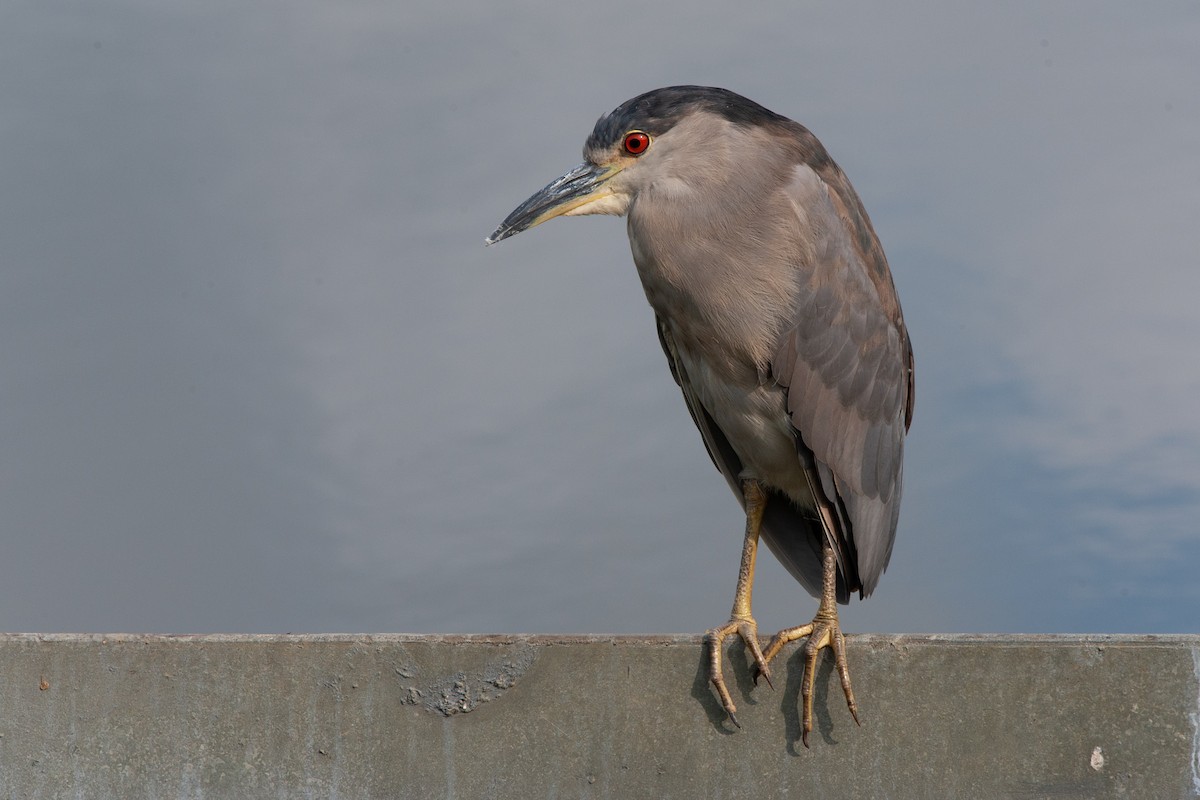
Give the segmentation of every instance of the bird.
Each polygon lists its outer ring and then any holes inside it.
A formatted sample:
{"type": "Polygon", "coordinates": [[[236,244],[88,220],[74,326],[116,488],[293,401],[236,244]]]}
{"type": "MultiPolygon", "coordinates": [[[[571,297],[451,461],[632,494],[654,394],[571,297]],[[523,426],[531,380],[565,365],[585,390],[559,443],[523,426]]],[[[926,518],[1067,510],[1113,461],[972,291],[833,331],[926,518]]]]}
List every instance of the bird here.
{"type": "Polygon", "coordinates": [[[730,619],[704,635],[709,680],[732,724],[741,727],[722,671],[724,640],[736,634],[753,656],[753,677],[771,682],[770,663],[787,643],[803,639],[802,739],[806,748],[812,727],[814,670],[821,650],[831,650],[850,714],[859,723],[837,608],[857,592],[861,600],[873,593],[893,551],[900,505],[904,444],[915,406],[913,351],[887,259],[866,211],[847,177],[808,128],[727,89],[689,85],[660,88],[635,96],[599,118],[583,147],[583,161],[520,204],[485,241],[489,246],[559,216],[625,215],[633,260],[654,316],[662,349],[705,447],[745,512],[743,547],[730,619]],[[811,622],[784,629],[762,647],[751,605],[759,539],[819,603],[811,622]]]}

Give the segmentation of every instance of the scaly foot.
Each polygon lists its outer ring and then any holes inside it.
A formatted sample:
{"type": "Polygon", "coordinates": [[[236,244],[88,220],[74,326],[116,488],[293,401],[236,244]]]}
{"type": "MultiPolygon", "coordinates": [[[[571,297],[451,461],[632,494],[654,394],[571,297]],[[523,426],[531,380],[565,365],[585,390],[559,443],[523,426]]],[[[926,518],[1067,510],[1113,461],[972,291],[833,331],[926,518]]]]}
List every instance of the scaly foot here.
{"type": "Polygon", "coordinates": [[[808,637],[802,649],[805,667],[802,683],[802,739],[804,746],[808,747],[808,736],[813,726],[813,689],[815,678],[817,656],[822,649],[829,648],[833,651],[837,670],[850,712],[856,723],[860,724],[857,713],[857,708],[851,685],[845,650],[845,640],[838,620],[836,596],[836,556],[827,538],[823,543],[823,583],[822,596],[816,615],[811,623],[781,631],[772,638],[764,656],[768,662],[789,642],[808,637]]]}
{"type": "Polygon", "coordinates": [[[725,638],[737,633],[749,648],[755,663],[755,684],[762,675],[771,684],[768,666],[758,641],[757,626],[751,612],[751,601],[756,554],[760,528],[767,498],[762,486],[756,480],[745,480],[742,485],[746,515],[746,526],[737,588],[729,622],[706,633],[704,642],[710,654],[709,679],[716,689],[725,710],[735,725],[740,728],[735,715],[736,709],[724,680],[722,669],[722,645],[725,638]]]}
{"type": "Polygon", "coordinates": [[[753,657],[755,664],[754,680],[756,685],[760,675],[772,687],[767,658],[761,649],[758,641],[756,621],[749,616],[740,618],[732,618],[725,625],[707,631],[704,640],[709,652],[709,679],[716,689],[724,709],[736,727],[741,727],[736,718],[736,708],[723,677],[722,663],[723,643],[724,639],[736,633],[745,642],[753,657]]]}
{"type": "Polygon", "coordinates": [[[838,621],[835,607],[828,614],[823,603],[812,623],[781,631],[773,637],[763,656],[768,662],[789,642],[808,637],[802,648],[804,663],[804,674],[801,687],[802,701],[802,741],[805,747],[809,746],[808,737],[813,727],[813,691],[818,653],[827,647],[833,651],[836,666],[849,710],[856,724],[860,724],[850,679],[845,650],[845,640],[838,621]]]}

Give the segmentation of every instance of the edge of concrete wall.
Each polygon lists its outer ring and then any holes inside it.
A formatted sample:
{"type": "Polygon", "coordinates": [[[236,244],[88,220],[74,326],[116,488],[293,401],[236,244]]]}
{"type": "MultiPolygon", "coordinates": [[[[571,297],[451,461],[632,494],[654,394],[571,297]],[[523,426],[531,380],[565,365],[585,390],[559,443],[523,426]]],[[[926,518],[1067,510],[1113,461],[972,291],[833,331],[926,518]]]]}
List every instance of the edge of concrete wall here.
{"type": "Polygon", "coordinates": [[[808,751],[799,743],[800,661],[794,645],[777,661],[775,689],[753,685],[742,646],[727,647],[727,675],[743,729],[730,725],[707,683],[698,636],[388,635],[236,635],[0,634],[0,798],[408,798],[959,797],[1200,797],[1200,636],[1040,635],[851,635],[847,647],[863,725],[852,724],[828,658],[821,658],[816,678],[816,727],[808,751]]]}

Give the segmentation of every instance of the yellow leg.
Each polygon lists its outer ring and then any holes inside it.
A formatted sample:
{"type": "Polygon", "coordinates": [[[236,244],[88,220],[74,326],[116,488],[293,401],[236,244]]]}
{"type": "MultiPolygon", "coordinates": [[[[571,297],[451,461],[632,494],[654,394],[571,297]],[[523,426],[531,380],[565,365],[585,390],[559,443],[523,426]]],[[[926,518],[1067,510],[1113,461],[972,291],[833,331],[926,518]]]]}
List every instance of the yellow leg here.
{"type": "Polygon", "coordinates": [[[757,626],[751,611],[755,561],[761,523],[766,503],[766,495],[758,481],[748,480],[743,483],[746,518],[745,537],[736,591],[730,619],[725,625],[709,630],[705,636],[705,644],[709,651],[709,677],[717,692],[724,708],[735,725],[740,726],[735,716],[736,708],[722,675],[722,643],[725,638],[736,633],[748,645],[755,662],[755,683],[760,675],[771,685],[770,673],[757,636],[757,626]]]}
{"type": "Polygon", "coordinates": [[[808,637],[802,649],[805,665],[802,687],[802,739],[804,746],[808,748],[808,737],[813,725],[813,689],[817,656],[822,649],[829,648],[833,651],[837,670],[850,712],[856,723],[860,725],[851,684],[845,651],[845,640],[838,620],[836,598],[836,559],[832,546],[825,539],[823,550],[823,582],[822,597],[817,613],[811,623],[781,631],[772,638],[763,656],[768,662],[789,642],[808,637]]]}

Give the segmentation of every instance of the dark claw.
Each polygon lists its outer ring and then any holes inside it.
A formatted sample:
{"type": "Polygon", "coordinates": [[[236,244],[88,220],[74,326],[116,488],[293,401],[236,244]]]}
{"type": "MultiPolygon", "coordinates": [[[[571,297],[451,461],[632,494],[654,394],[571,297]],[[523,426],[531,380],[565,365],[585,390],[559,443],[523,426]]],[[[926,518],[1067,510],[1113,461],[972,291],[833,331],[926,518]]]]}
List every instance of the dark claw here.
{"type": "Polygon", "coordinates": [[[756,687],[758,686],[758,682],[760,677],[764,679],[769,687],[773,690],[773,683],[769,671],[765,669],[759,668],[756,664],[753,678],[753,682],[756,687]]]}
{"type": "Polygon", "coordinates": [[[730,720],[739,730],[742,727],[738,721],[734,713],[729,711],[727,711],[730,720]]]}

